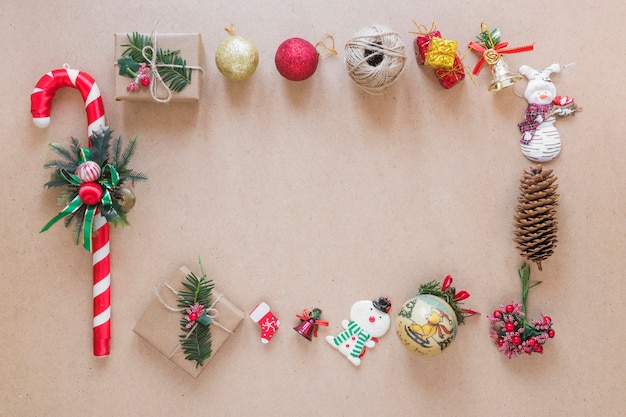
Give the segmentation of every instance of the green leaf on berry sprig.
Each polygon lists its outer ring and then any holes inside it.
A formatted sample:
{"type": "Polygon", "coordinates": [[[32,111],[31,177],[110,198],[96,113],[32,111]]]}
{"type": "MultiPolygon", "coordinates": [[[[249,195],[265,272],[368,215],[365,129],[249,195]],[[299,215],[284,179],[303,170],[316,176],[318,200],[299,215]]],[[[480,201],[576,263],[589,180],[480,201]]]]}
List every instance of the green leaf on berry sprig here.
{"type": "Polygon", "coordinates": [[[211,326],[212,318],[208,315],[208,311],[211,305],[211,296],[214,285],[212,280],[208,279],[204,270],[200,258],[199,262],[202,274],[199,279],[192,271],[188,274],[182,284],[185,289],[178,292],[178,306],[181,310],[183,315],[180,320],[181,331],[183,332],[179,337],[179,342],[187,360],[196,361],[196,367],[203,366],[204,362],[212,355],[210,324],[211,326]]]}
{"type": "Polygon", "coordinates": [[[136,71],[138,70],[141,64],[133,60],[132,56],[125,56],[117,60],[119,67],[119,75],[123,76],[127,76],[131,78],[137,77],[136,71]]]}

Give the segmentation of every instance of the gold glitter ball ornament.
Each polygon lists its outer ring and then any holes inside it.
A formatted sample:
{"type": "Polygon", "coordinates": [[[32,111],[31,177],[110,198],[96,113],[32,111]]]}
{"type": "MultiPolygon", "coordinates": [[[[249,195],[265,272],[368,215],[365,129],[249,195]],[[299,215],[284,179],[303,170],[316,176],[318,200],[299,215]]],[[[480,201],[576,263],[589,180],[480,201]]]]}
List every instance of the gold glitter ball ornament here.
{"type": "Polygon", "coordinates": [[[258,50],[254,44],[246,38],[236,35],[232,26],[226,29],[231,35],[222,42],[218,48],[215,55],[215,62],[220,72],[229,79],[239,81],[248,79],[255,71],[258,65],[259,57],[258,50]]]}

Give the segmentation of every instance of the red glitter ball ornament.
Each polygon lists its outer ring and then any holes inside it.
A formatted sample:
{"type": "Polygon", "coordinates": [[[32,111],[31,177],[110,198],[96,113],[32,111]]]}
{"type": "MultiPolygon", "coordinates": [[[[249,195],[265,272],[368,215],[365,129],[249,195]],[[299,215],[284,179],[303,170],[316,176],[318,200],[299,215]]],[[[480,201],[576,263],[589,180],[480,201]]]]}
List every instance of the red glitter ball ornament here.
{"type": "Polygon", "coordinates": [[[317,68],[319,59],[319,55],[314,45],[304,39],[298,38],[291,38],[284,41],[278,48],[275,55],[275,62],[277,69],[282,76],[291,81],[302,81],[312,76],[315,72],[317,68]]]}

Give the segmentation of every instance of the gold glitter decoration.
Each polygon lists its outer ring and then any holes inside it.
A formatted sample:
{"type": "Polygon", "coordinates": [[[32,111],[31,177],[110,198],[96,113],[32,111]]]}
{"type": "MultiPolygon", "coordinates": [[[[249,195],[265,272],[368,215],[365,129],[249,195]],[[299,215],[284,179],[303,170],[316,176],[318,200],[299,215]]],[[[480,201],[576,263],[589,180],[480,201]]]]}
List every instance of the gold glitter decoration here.
{"type": "Polygon", "coordinates": [[[434,37],[431,38],[426,56],[426,64],[436,68],[445,69],[449,69],[453,67],[458,44],[456,40],[451,40],[434,37]]]}
{"type": "Polygon", "coordinates": [[[255,71],[258,65],[259,57],[258,51],[256,47],[252,42],[245,38],[235,34],[233,26],[225,29],[232,35],[222,42],[216,51],[215,60],[217,66],[220,72],[229,79],[239,81],[248,79],[255,71]]]}

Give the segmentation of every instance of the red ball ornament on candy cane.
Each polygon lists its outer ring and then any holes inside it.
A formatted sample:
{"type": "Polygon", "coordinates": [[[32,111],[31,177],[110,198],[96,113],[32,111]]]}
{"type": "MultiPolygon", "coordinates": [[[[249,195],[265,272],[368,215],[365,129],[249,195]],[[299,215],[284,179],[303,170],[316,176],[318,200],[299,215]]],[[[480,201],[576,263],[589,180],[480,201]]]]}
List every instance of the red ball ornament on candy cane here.
{"type": "MultiPolygon", "coordinates": [[[[88,126],[88,136],[91,137],[94,131],[103,129],[105,125],[105,115],[100,91],[94,79],[88,74],[65,65],[62,69],[56,69],[45,74],[37,83],[31,95],[31,112],[34,124],[42,129],[49,125],[52,100],[57,90],[63,87],[75,88],[80,92],[85,104],[88,126]]],[[[111,336],[110,323],[111,312],[110,301],[110,267],[109,226],[106,219],[97,211],[94,220],[94,226],[95,232],[91,240],[93,264],[93,351],[95,356],[104,357],[110,355],[110,340],[111,336]]],[[[93,178],[95,172],[90,165],[76,171],[86,171],[76,175],[84,182],[79,190],[79,195],[85,204],[97,204],[102,197],[102,188],[97,184],[88,180],[93,178]]]]}
{"type": "Polygon", "coordinates": [[[280,74],[285,78],[292,81],[302,81],[307,79],[313,75],[317,68],[319,60],[319,55],[315,46],[309,42],[301,38],[291,38],[284,41],[278,48],[275,55],[275,65],[280,74]]]}
{"type": "Polygon", "coordinates": [[[91,205],[95,205],[99,203],[102,199],[103,195],[103,191],[101,186],[94,182],[86,182],[80,185],[78,194],[84,204],[91,205]]]}

